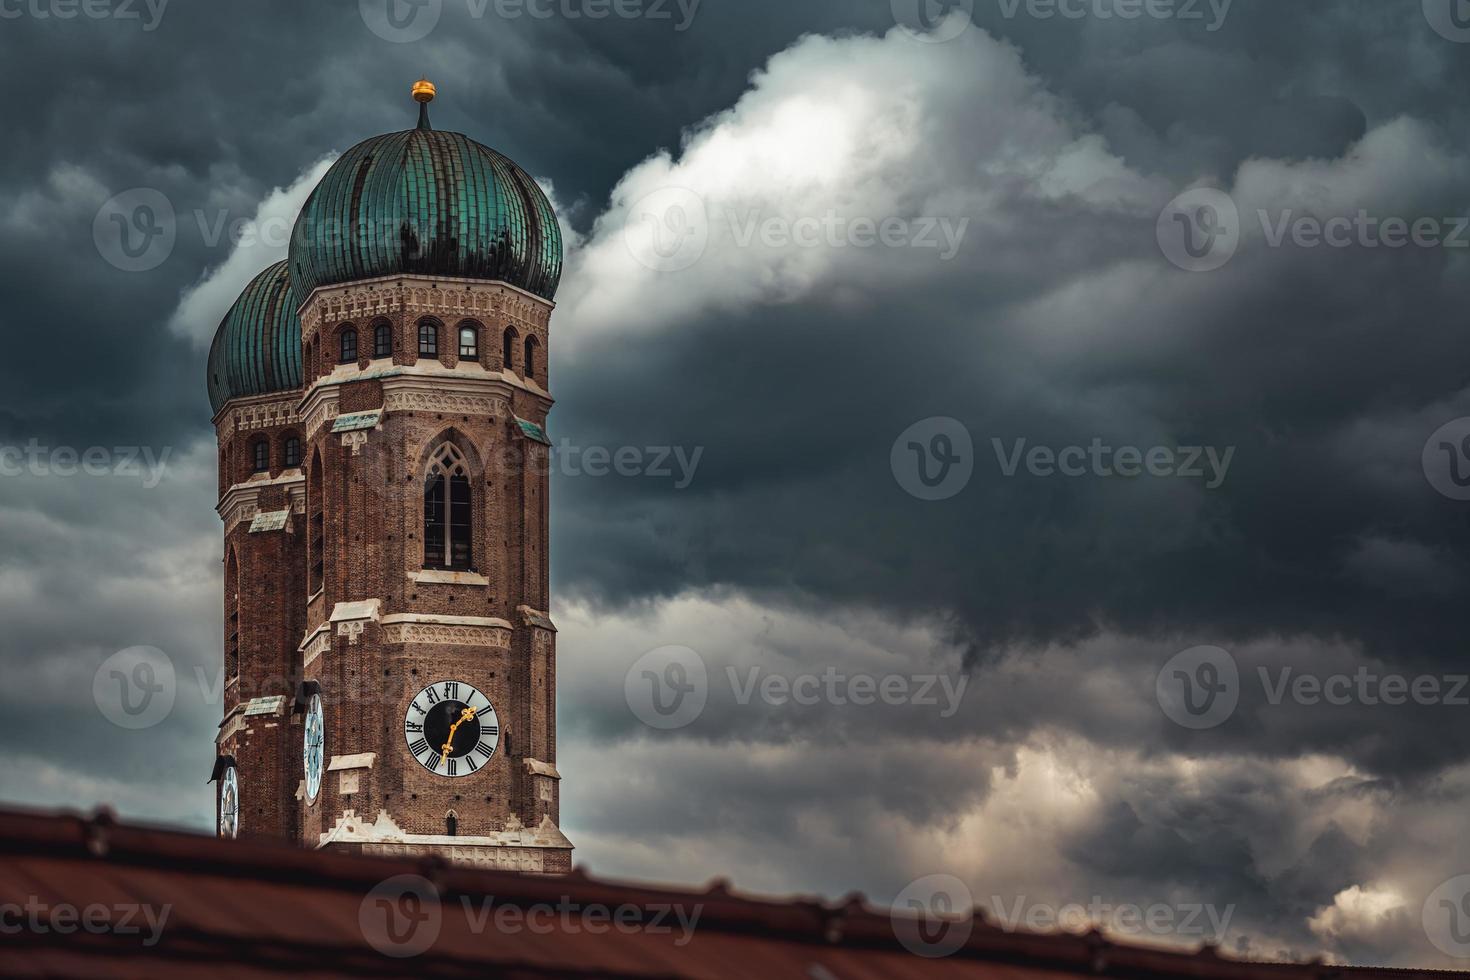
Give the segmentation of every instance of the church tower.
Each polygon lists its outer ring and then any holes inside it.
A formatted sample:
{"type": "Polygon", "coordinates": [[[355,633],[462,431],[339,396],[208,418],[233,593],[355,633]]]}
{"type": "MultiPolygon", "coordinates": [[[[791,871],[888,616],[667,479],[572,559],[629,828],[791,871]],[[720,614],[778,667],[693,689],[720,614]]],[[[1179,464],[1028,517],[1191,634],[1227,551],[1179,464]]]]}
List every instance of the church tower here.
{"type": "Polygon", "coordinates": [[[420,107],[417,127],[360,142],[336,161],[302,207],[286,260],[266,269],[247,287],[221,324],[209,357],[209,386],[219,443],[219,512],[224,522],[225,701],[213,768],[220,834],[284,837],[307,846],[386,854],[438,853],[457,863],[549,873],[570,871],[572,844],[559,832],[555,726],[555,630],[548,614],[549,322],[563,257],[561,234],[549,201],[532,178],[508,158],[462,134],[433,130],[428,113],[435,86],[422,80],[412,88],[420,107]]]}

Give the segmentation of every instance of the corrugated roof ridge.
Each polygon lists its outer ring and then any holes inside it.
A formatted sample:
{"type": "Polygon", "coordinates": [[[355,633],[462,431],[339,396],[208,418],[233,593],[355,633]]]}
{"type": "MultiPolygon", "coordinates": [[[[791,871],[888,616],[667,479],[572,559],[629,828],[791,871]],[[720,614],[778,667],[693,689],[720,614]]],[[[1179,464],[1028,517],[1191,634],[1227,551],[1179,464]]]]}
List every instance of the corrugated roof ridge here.
{"type": "MultiPolygon", "coordinates": [[[[701,926],[725,932],[773,935],[816,944],[898,948],[888,911],[875,909],[858,893],[832,903],[808,896],[779,899],[741,894],[720,878],[699,892],[647,883],[624,883],[593,878],[581,867],[568,876],[548,877],[454,867],[435,857],[414,860],[350,855],[307,850],[276,841],[229,841],[173,829],[123,825],[106,809],[90,817],[0,807],[0,852],[139,866],[353,891],[395,874],[419,873],[447,894],[494,894],[500,902],[556,900],[575,889],[578,901],[614,904],[663,903],[681,900],[702,905],[701,926]]],[[[1169,977],[1329,980],[1334,977],[1461,978],[1467,974],[1451,971],[1330,966],[1323,963],[1277,964],[1224,959],[1213,946],[1193,953],[1119,944],[1095,932],[1085,935],[1029,933],[1002,929],[977,913],[969,940],[955,955],[1105,975],[1125,975],[1140,980],[1169,977]]]]}

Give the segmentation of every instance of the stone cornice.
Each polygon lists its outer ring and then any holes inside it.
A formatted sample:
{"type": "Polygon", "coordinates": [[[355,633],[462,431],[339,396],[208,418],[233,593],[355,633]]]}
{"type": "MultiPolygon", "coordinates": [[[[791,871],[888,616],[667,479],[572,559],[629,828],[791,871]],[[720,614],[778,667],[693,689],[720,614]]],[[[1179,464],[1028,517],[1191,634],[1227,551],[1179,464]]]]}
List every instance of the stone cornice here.
{"type": "Polygon", "coordinates": [[[525,328],[537,328],[544,334],[556,304],[504,281],[430,276],[397,275],[319,287],[303,302],[298,312],[305,333],[340,321],[359,320],[405,312],[414,316],[431,315],[443,319],[471,319],[501,323],[510,320],[525,328]]]}
{"type": "Polygon", "coordinates": [[[501,649],[510,649],[513,625],[502,619],[491,617],[442,616],[400,613],[383,617],[381,624],[384,642],[490,647],[501,649]]]}
{"type": "Polygon", "coordinates": [[[224,522],[226,536],[240,523],[253,520],[259,513],[259,498],[261,490],[276,487],[283,487],[287,490],[292,514],[305,514],[306,479],[298,468],[282,472],[280,476],[269,479],[252,480],[231,486],[221,497],[215,509],[224,522]]]}
{"type": "Polygon", "coordinates": [[[317,381],[305,394],[297,409],[307,438],[313,437],[320,428],[339,415],[339,387],[352,381],[375,380],[382,384],[384,415],[399,411],[422,411],[452,415],[509,416],[512,396],[517,389],[535,397],[544,413],[550,410],[554,400],[538,386],[526,382],[511,372],[490,372],[477,365],[451,369],[436,361],[421,361],[413,365],[390,365],[385,362],[361,370],[353,366],[340,367],[317,381]]]}
{"type": "Polygon", "coordinates": [[[213,419],[219,441],[223,442],[229,436],[235,433],[273,427],[299,424],[300,420],[296,412],[296,407],[301,398],[300,388],[290,391],[234,398],[229,401],[213,419]]]}

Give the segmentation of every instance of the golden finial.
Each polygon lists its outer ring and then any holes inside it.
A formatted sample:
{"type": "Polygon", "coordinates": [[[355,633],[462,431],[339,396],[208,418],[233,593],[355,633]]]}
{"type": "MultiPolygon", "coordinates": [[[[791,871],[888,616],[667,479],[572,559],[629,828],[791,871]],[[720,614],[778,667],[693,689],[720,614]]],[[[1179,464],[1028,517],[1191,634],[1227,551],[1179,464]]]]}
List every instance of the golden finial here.
{"type": "Polygon", "coordinates": [[[412,95],[414,100],[422,104],[426,104],[434,100],[436,93],[436,86],[425,78],[422,78],[412,85],[412,95]]]}

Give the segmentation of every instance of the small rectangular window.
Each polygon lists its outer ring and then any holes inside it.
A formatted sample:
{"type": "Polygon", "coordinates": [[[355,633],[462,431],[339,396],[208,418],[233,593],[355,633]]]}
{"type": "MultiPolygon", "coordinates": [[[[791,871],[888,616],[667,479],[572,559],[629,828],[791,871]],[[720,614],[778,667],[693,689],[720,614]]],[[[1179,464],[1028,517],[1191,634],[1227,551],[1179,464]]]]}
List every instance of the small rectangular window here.
{"type": "Polygon", "coordinates": [[[437,356],[437,331],[434,323],[426,322],[419,325],[419,355],[424,356],[437,356]]]}
{"type": "Polygon", "coordinates": [[[391,357],[392,351],[391,328],[386,324],[381,324],[375,329],[374,352],[374,358],[391,357]]]}
{"type": "Polygon", "coordinates": [[[473,327],[465,327],[460,329],[459,352],[460,359],[478,359],[477,333],[473,327]]]}

